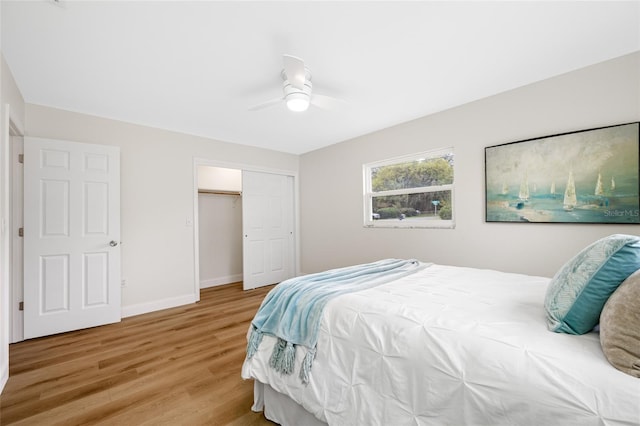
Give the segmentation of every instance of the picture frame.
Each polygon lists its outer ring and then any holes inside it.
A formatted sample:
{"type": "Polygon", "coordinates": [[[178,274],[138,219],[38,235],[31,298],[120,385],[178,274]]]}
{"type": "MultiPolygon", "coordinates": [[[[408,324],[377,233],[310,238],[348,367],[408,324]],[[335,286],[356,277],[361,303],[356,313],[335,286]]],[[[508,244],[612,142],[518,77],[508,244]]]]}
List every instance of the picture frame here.
{"type": "Polygon", "coordinates": [[[564,223],[615,224],[640,224],[640,121],[553,135],[485,147],[485,222],[564,223]]]}

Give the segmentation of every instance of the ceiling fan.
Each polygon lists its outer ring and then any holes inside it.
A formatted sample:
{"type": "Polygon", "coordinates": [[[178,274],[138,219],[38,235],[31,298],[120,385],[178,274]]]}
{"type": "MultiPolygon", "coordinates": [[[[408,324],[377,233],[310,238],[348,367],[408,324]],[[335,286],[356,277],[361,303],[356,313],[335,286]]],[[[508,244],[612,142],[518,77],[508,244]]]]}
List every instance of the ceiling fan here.
{"type": "Polygon", "coordinates": [[[301,112],[307,110],[310,104],[323,109],[331,109],[336,107],[343,103],[344,101],[328,96],[315,93],[312,93],[312,80],[310,70],[306,68],[303,60],[297,57],[285,54],[283,57],[283,63],[284,67],[281,73],[282,80],[283,96],[275,99],[264,102],[249,108],[252,111],[258,110],[270,107],[284,101],[288,109],[292,111],[301,112]]]}

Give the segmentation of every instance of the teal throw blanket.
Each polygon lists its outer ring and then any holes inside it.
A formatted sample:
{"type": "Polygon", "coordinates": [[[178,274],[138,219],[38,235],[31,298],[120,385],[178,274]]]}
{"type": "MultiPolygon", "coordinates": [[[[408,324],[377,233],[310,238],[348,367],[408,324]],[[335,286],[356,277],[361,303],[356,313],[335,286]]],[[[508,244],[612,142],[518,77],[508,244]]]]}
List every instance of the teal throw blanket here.
{"type": "Polygon", "coordinates": [[[299,375],[304,384],[308,383],[309,375],[317,344],[320,322],[324,308],[329,301],[337,296],[370,288],[395,280],[430,266],[416,260],[386,259],[376,262],[329,270],[324,272],[297,277],[281,282],[267,294],[253,320],[247,348],[247,359],[251,359],[256,352],[262,340],[262,335],[266,334],[279,338],[270,359],[270,366],[283,374],[291,374],[293,370],[297,345],[304,345],[308,350],[299,375]]]}

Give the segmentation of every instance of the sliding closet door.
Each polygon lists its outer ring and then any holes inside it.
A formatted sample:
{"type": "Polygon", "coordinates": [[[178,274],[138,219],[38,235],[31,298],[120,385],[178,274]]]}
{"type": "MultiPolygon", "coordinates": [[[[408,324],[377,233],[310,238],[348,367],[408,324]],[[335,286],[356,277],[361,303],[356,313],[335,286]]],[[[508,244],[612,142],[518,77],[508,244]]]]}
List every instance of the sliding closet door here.
{"type": "Polygon", "coordinates": [[[295,275],[294,250],[294,216],[293,177],[284,175],[249,171],[243,171],[242,181],[243,185],[243,278],[245,290],[280,282],[295,275]]]}

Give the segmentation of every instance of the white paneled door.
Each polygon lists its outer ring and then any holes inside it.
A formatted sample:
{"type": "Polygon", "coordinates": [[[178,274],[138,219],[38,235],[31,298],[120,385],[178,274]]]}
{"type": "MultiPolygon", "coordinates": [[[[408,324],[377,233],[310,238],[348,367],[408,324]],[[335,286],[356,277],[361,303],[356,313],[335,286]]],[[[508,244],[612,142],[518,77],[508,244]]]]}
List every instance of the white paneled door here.
{"type": "Polygon", "coordinates": [[[245,290],[276,283],[295,276],[294,236],[294,215],[293,176],[250,171],[243,171],[242,179],[243,215],[243,281],[245,290]]]}
{"type": "Polygon", "coordinates": [[[120,188],[119,151],[118,147],[25,137],[24,142],[24,339],[26,339],[121,321],[120,255],[120,188]]]}

